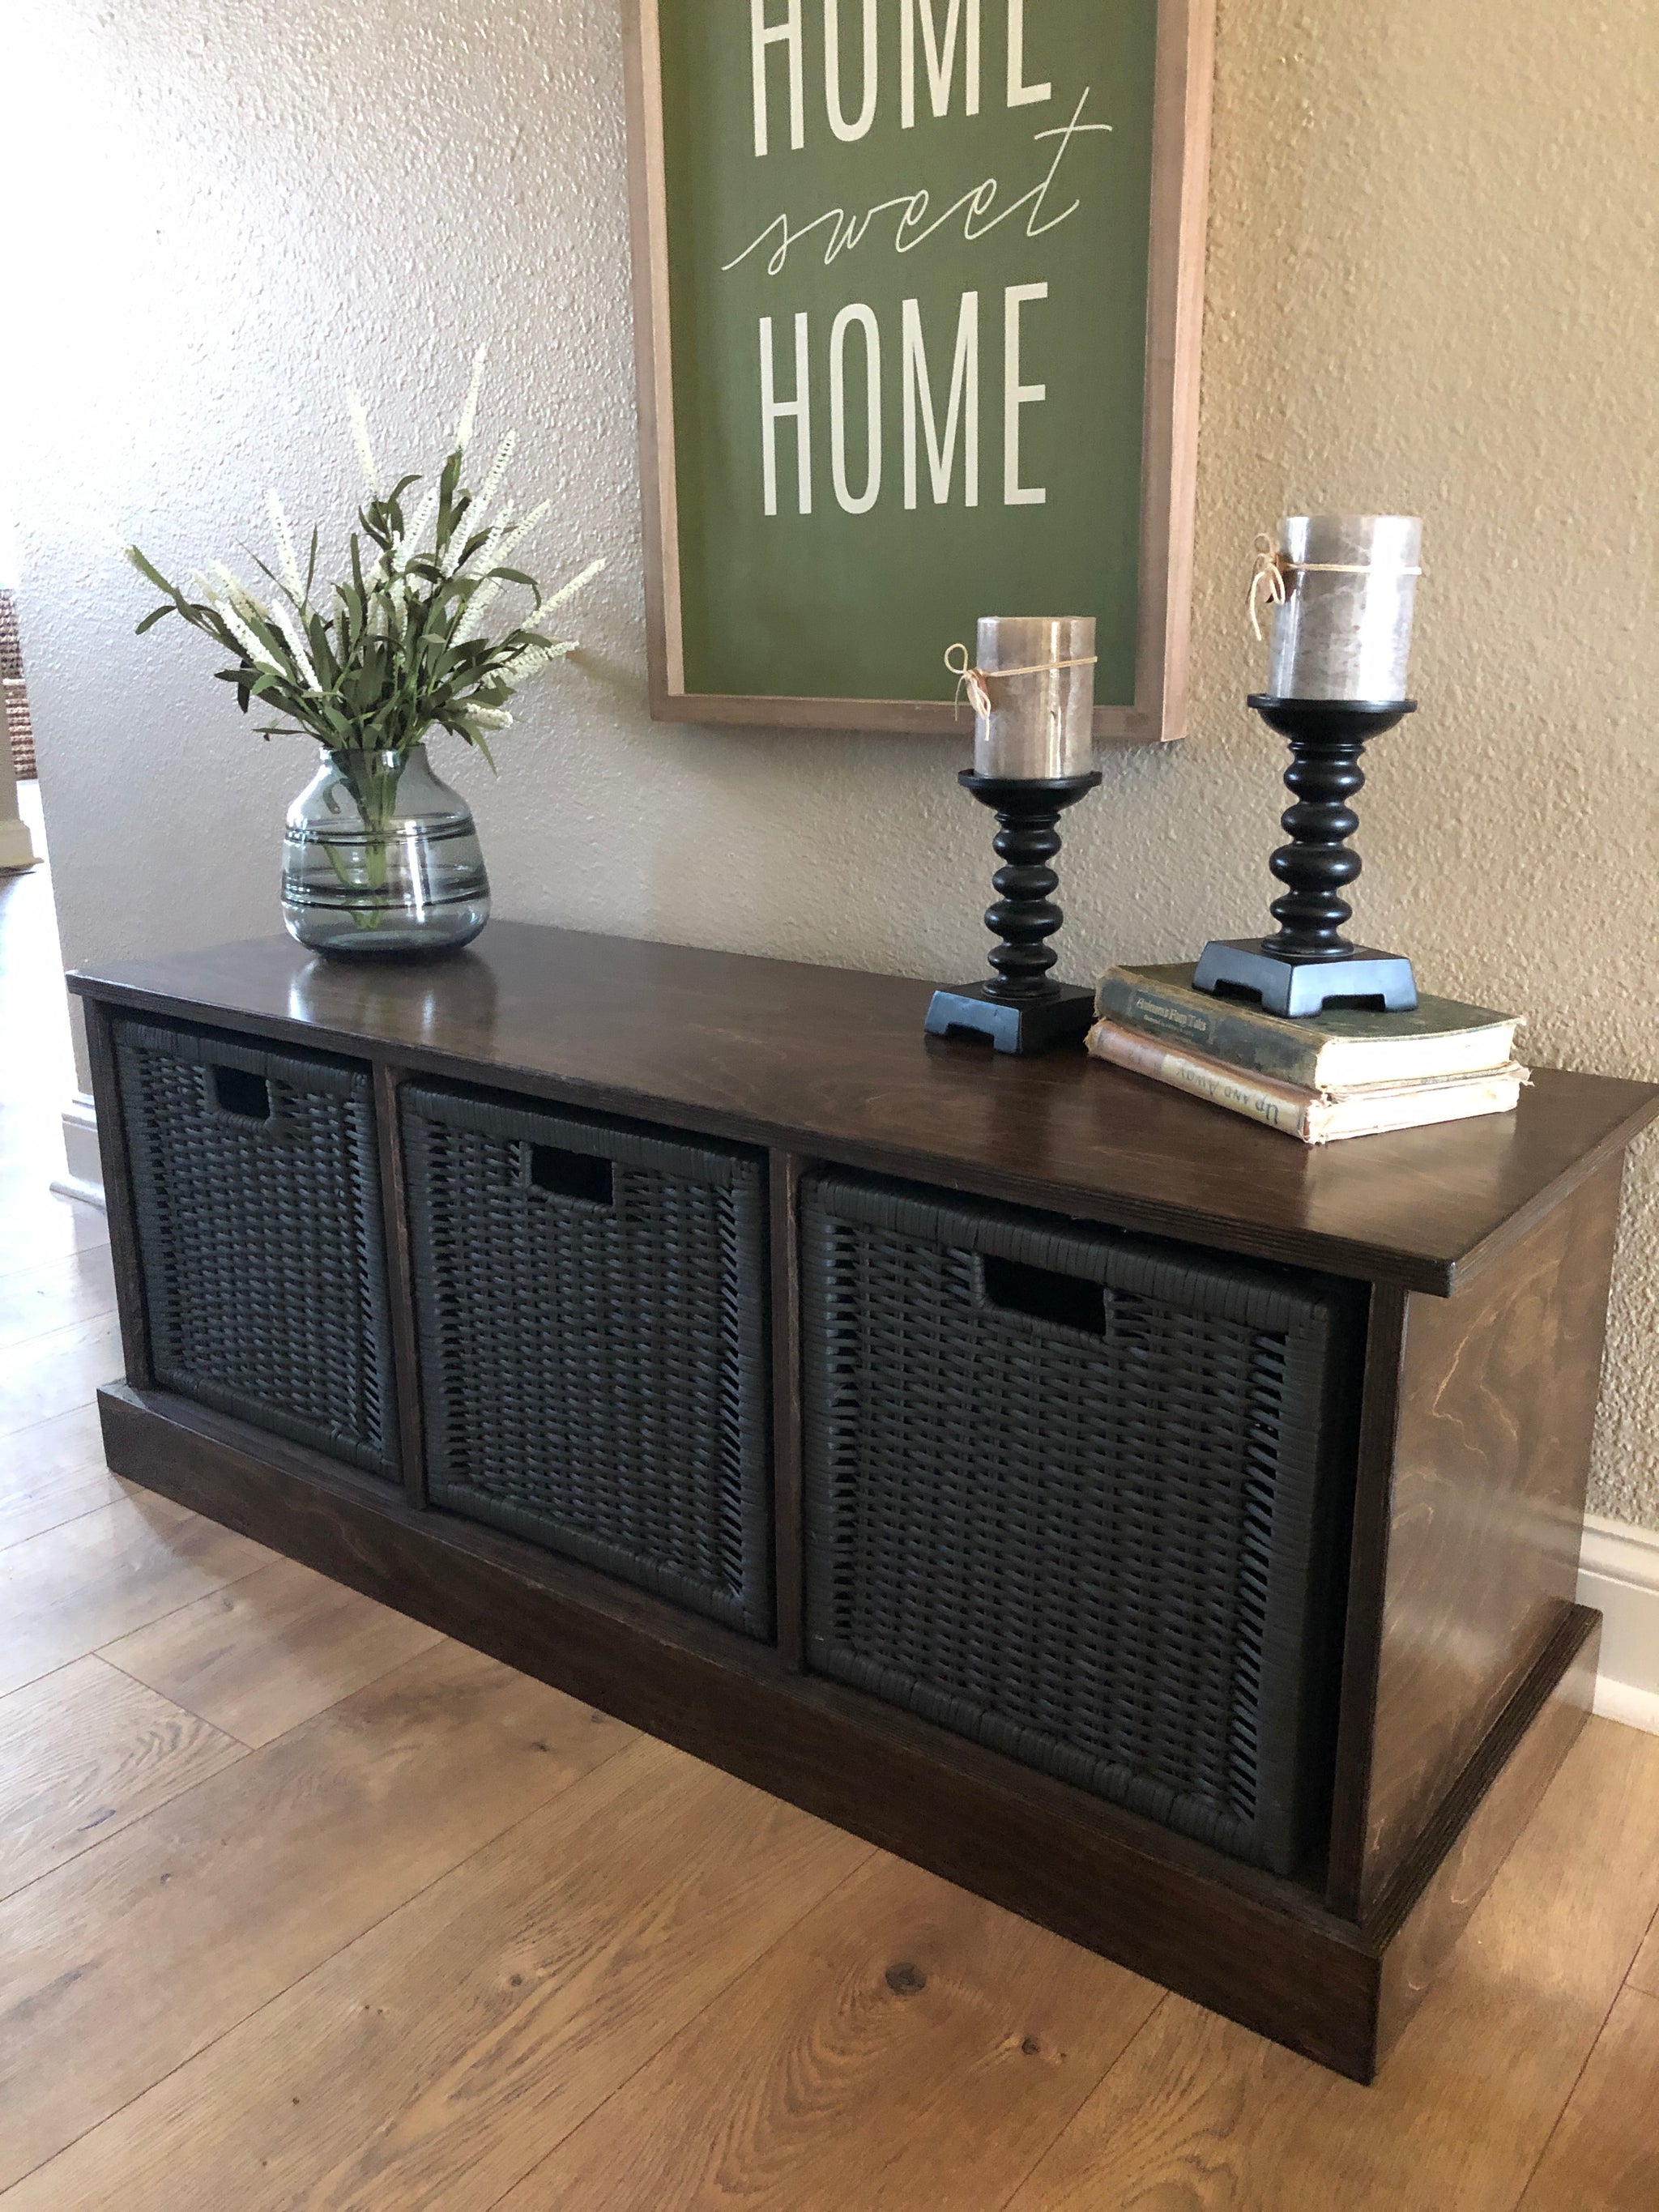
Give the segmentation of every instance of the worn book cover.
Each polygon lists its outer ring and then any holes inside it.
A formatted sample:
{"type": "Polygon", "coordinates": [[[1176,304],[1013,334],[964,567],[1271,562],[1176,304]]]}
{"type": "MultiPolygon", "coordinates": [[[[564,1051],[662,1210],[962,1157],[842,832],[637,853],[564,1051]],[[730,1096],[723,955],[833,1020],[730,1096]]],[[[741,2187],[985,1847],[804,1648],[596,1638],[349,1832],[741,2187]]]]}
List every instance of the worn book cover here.
{"type": "Polygon", "coordinates": [[[1511,1110],[1529,1073],[1514,1062],[1484,1073],[1367,1085],[1334,1092],[1310,1090],[1234,1067],[1103,1018],[1092,1028],[1086,1042],[1091,1054],[1121,1068],[1151,1078],[1313,1146],[1511,1110]]]}
{"type": "Polygon", "coordinates": [[[1098,981],[1096,1008],[1101,1016],[1227,1064],[1311,1090],[1478,1073],[1504,1066],[1510,1060],[1518,1018],[1425,994],[1408,1014],[1331,1008],[1316,1016],[1294,1018],[1267,1013],[1249,1001],[1200,993],[1192,988],[1193,963],[1110,969],[1098,981]]]}

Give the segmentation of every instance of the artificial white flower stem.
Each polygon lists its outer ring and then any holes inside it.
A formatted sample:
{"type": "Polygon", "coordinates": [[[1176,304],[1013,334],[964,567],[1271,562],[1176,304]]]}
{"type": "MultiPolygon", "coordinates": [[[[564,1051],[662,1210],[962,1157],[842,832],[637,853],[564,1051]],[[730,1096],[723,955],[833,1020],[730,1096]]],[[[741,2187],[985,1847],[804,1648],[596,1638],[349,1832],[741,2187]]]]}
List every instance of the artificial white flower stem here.
{"type": "Polygon", "coordinates": [[[456,447],[463,451],[471,438],[488,350],[487,345],[480,345],[474,356],[470,382],[456,433],[456,447]]]}
{"type": "Polygon", "coordinates": [[[377,499],[382,489],[369,435],[366,413],[361,396],[355,388],[347,393],[347,404],[356,446],[366,486],[377,499]]]}

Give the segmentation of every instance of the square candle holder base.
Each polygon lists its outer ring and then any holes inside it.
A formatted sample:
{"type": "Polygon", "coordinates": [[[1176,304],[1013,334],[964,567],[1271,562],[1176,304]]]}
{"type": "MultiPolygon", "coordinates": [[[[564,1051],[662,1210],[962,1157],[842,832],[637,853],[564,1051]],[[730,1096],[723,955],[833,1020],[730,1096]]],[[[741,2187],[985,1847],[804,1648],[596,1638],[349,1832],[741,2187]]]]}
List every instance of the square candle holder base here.
{"type": "Polygon", "coordinates": [[[927,1033],[937,1036],[967,1035],[988,1037],[998,1052],[1026,1056],[1081,1042],[1095,1019],[1095,994],[1083,987],[1055,985],[1048,994],[1023,1000],[995,996],[989,984],[977,984],[957,989],[939,989],[933,996],[925,1024],[927,1033]]]}
{"type": "Polygon", "coordinates": [[[1215,940],[1207,945],[1194,972],[1194,987],[1218,995],[1255,995],[1265,1012],[1293,1018],[1309,1018],[1334,1005],[1408,1012],[1418,1006],[1418,994],[1412,965],[1408,958],[1358,946],[1341,959],[1292,961],[1266,951],[1259,940],[1215,940]]]}

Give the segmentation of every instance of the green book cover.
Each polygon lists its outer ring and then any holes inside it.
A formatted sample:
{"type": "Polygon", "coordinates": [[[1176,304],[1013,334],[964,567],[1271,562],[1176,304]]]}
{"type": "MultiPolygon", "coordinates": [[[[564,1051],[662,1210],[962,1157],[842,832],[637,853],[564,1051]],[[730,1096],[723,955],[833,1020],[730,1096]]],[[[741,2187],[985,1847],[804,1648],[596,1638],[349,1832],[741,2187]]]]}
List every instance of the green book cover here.
{"type": "Polygon", "coordinates": [[[1338,1083],[1354,1085],[1482,1070],[1503,1065],[1510,1056],[1516,1018],[1424,994],[1415,1011],[1395,1013],[1332,1008],[1315,1017],[1293,1018],[1268,1013],[1249,1002],[1194,990],[1192,963],[1112,969],[1099,979],[1097,1012],[1144,1033],[1232,1065],[1311,1090],[1338,1083]]]}

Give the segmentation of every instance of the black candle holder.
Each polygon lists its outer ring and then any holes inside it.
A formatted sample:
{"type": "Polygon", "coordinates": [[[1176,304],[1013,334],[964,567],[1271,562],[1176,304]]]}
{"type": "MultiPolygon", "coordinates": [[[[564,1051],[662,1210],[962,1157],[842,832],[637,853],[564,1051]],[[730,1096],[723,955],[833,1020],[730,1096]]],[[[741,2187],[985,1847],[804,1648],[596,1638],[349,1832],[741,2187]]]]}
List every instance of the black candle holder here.
{"type": "Polygon", "coordinates": [[[1419,1001],[1412,965],[1406,957],[1352,945],[1340,934],[1352,911],[1340,893],[1361,874],[1361,858],[1347,846],[1359,823],[1349,804],[1365,782],[1359,763],[1366,744],[1416,711],[1416,702],[1322,702],[1252,694],[1247,703],[1289,742],[1292,758],[1284,779],[1296,801],[1280,818],[1292,842],[1272,855],[1271,872],[1289,888],[1270,908],[1280,927],[1275,935],[1259,940],[1213,941],[1206,946],[1194,975],[1194,987],[1210,992],[1255,995],[1266,1011],[1294,1017],[1311,1016],[1333,1003],[1406,1012],[1419,1001]]]}
{"type": "Polygon", "coordinates": [[[992,878],[1000,896],[986,913],[986,926],[1002,941],[989,957],[996,975],[985,982],[935,993],[927,1019],[927,1033],[941,1036],[962,1033],[988,1036],[999,1052],[1029,1055],[1083,1039],[1094,1018],[1093,991],[1056,982],[1049,974],[1059,957],[1048,941],[1062,925],[1063,913],[1051,897],[1060,881],[1050,864],[1063,843],[1056,827],[1060,813],[1100,784],[1099,771],[1069,777],[1020,779],[981,776],[970,770],[959,775],[960,785],[997,814],[1000,826],[993,847],[1006,863],[992,878]]]}

